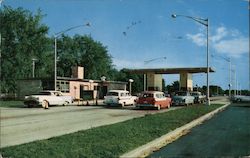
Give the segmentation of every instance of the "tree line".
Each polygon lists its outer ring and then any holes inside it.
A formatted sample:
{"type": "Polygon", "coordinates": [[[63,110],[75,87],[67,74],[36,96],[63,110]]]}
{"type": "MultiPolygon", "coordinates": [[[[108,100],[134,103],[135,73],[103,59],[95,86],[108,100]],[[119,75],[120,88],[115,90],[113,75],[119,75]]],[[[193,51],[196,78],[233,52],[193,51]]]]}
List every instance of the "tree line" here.
{"type": "MultiPolygon", "coordinates": [[[[0,69],[1,89],[1,93],[15,93],[17,86],[16,84],[18,79],[32,78],[32,60],[36,58],[35,65],[35,77],[46,78],[54,78],[54,37],[49,37],[48,35],[49,27],[41,22],[44,16],[40,10],[33,14],[28,10],[21,8],[14,9],[8,6],[4,6],[0,11],[0,40],[1,44],[0,51],[0,61],[1,65],[0,69]]],[[[106,76],[108,80],[124,81],[127,82],[130,78],[134,80],[132,86],[133,92],[139,92],[143,91],[143,75],[135,74],[130,74],[125,70],[127,69],[117,70],[112,62],[112,57],[108,52],[107,46],[105,46],[100,42],[95,40],[89,35],[76,35],[72,36],[63,35],[57,38],[57,72],[58,76],[71,77],[72,66],[83,66],[85,69],[85,78],[99,80],[102,75],[106,76]]],[[[179,84],[177,80],[171,85],[165,86],[165,80],[162,81],[163,86],[163,90],[171,92],[179,89],[179,84]]],[[[215,86],[210,87],[211,92],[220,94],[225,93],[221,87],[215,86]]],[[[198,89],[199,91],[206,92],[206,85],[198,89]]]]}
{"type": "MultiPolygon", "coordinates": [[[[1,93],[15,93],[17,86],[16,84],[18,79],[32,78],[32,60],[36,59],[35,62],[35,77],[46,78],[53,78],[54,74],[54,37],[49,37],[48,35],[49,27],[41,22],[44,16],[39,9],[34,15],[29,11],[22,8],[14,9],[8,6],[3,6],[0,12],[0,17],[1,21],[0,25],[1,39],[1,57],[0,55],[1,67],[0,71],[1,77],[1,93]]],[[[133,90],[138,91],[142,91],[142,85],[140,85],[142,78],[140,75],[133,74],[129,74],[124,70],[117,70],[112,62],[112,56],[108,53],[108,49],[100,42],[95,40],[89,35],[75,35],[71,37],[63,34],[63,35],[57,38],[57,70],[58,76],[71,77],[72,72],[72,67],[77,65],[85,67],[85,78],[99,80],[102,75],[106,76],[108,80],[128,81],[129,77],[136,81],[132,85],[133,90]]]]}

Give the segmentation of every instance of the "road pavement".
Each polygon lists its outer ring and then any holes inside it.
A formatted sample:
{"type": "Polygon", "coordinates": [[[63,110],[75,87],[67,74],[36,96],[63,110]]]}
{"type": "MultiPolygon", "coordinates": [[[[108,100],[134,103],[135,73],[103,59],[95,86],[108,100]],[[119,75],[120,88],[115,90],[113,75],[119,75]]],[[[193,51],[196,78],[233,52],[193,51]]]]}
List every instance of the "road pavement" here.
{"type": "Polygon", "coordinates": [[[165,112],[170,110],[174,110],[181,107],[173,107],[169,109],[164,109],[159,111],[155,110],[134,110],[134,107],[118,108],[107,108],[100,106],[60,106],[56,107],[51,107],[48,111],[41,108],[0,108],[1,124],[0,122],[1,139],[0,146],[3,147],[21,144],[37,140],[46,139],[53,137],[75,132],[99,126],[111,124],[131,119],[137,117],[141,117],[149,113],[154,113],[165,112]]]}
{"type": "Polygon", "coordinates": [[[199,126],[192,129],[190,133],[184,136],[151,155],[150,157],[235,157],[250,156],[250,104],[231,104],[226,110],[221,113],[210,120],[199,126]]]}

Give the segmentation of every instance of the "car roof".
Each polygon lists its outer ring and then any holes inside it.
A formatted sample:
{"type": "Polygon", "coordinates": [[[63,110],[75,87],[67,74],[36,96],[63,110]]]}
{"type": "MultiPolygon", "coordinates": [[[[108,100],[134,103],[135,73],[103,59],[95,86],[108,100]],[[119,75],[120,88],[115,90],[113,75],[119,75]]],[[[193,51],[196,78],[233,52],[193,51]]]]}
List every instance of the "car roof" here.
{"type": "Polygon", "coordinates": [[[145,91],[141,93],[147,93],[151,94],[156,93],[164,93],[160,91],[145,91]]]}
{"type": "Polygon", "coordinates": [[[130,91],[122,90],[110,90],[107,92],[118,92],[116,93],[123,92],[128,92],[130,91]]]}

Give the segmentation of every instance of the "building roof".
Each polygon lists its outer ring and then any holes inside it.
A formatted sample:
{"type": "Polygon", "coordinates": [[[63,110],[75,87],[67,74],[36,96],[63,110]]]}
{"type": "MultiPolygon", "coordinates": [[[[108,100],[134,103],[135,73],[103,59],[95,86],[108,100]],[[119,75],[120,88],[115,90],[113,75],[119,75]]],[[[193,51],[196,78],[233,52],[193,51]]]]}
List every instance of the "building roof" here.
{"type": "MultiPolygon", "coordinates": [[[[88,82],[92,79],[82,79],[76,78],[62,77],[57,77],[57,80],[61,80],[72,81],[79,81],[84,82],[88,82]]],[[[107,83],[122,84],[126,84],[129,82],[115,81],[111,81],[107,80],[103,82],[107,83]]],[[[91,80],[95,83],[101,83],[104,81],[98,80],[91,80]]]]}
{"type": "MultiPolygon", "coordinates": [[[[146,69],[126,69],[125,71],[132,73],[141,74],[149,73],[160,74],[172,74],[189,73],[206,73],[207,71],[207,67],[195,67],[191,68],[162,68],[146,69]]],[[[210,66],[209,71],[210,72],[215,72],[215,70],[213,70],[210,66]]]]}

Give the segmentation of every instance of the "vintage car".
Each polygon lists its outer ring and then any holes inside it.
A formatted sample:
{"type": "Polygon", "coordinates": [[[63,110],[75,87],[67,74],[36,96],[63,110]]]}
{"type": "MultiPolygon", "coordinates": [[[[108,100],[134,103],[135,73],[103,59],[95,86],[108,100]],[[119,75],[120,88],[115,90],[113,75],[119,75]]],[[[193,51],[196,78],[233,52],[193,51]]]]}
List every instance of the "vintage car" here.
{"type": "Polygon", "coordinates": [[[195,97],[194,98],[194,103],[204,103],[206,100],[206,96],[204,95],[201,94],[203,93],[196,91],[192,91],[194,92],[190,92],[191,96],[195,97]]]}
{"type": "Polygon", "coordinates": [[[194,96],[191,96],[189,92],[185,91],[180,91],[176,93],[175,94],[173,97],[173,105],[185,105],[194,104],[194,96]]]}
{"type": "Polygon", "coordinates": [[[42,105],[42,107],[47,108],[51,105],[67,105],[71,103],[73,103],[73,97],[71,96],[67,96],[63,95],[60,91],[41,91],[41,92],[27,96],[25,96],[24,103],[26,105],[29,107],[38,106],[38,105],[42,105]]]}
{"type": "Polygon", "coordinates": [[[137,101],[137,105],[136,106],[140,108],[146,107],[157,108],[159,111],[162,108],[170,108],[171,102],[171,98],[169,97],[165,97],[164,93],[159,91],[145,91],[147,92],[143,92],[140,97],[139,97],[137,101]]]}
{"type": "Polygon", "coordinates": [[[121,105],[123,108],[126,105],[134,105],[136,103],[137,97],[135,96],[129,95],[131,94],[127,91],[123,90],[112,90],[108,91],[108,92],[106,96],[104,96],[104,104],[108,105],[106,106],[121,105]]]}
{"type": "Polygon", "coordinates": [[[232,102],[236,103],[239,102],[250,102],[250,96],[240,95],[236,95],[231,98],[232,102]]]}

